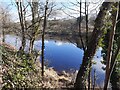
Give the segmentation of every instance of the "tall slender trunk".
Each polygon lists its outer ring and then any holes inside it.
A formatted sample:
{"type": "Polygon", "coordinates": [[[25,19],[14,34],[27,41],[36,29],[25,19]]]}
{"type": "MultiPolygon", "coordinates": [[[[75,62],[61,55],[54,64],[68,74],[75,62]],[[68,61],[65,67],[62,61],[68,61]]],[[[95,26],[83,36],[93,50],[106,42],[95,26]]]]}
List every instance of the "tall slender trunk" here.
{"type": "Polygon", "coordinates": [[[44,37],[47,23],[47,12],[48,6],[47,8],[48,4],[48,0],[46,0],[45,10],[44,17],[43,29],[42,36],[42,51],[41,55],[42,61],[42,78],[44,75],[44,46],[45,48],[44,43],[44,37]]]}
{"type": "Polygon", "coordinates": [[[2,33],[1,31],[2,35],[2,42],[5,42],[5,26],[6,20],[6,16],[3,10],[2,14],[2,18],[1,16],[2,20],[2,24],[1,22],[2,26],[1,25],[2,29],[2,33]]]}
{"type": "Polygon", "coordinates": [[[19,50],[24,51],[26,44],[25,33],[23,29],[22,31],[22,42],[21,46],[19,50]]]}
{"type": "Polygon", "coordinates": [[[20,48],[19,49],[20,51],[24,51],[26,43],[25,34],[25,30],[24,21],[23,10],[22,6],[22,2],[16,2],[18,11],[19,18],[21,27],[22,34],[21,32],[22,36],[21,34],[22,38],[21,43],[22,41],[20,48]]]}
{"type": "MultiPolygon", "coordinates": [[[[111,75],[115,66],[116,62],[116,59],[120,51],[120,37],[119,37],[118,41],[119,39],[118,43],[117,47],[118,46],[115,52],[112,56],[111,61],[110,74],[109,73],[110,76],[108,77],[111,77],[111,75]]],[[[120,1],[119,4],[119,8],[118,21],[120,18],[120,1]]],[[[120,22],[116,23],[119,24],[117,26],[119,27],[120,26],[120,22]]]]}
{"type": "MultiPolygon", "coordinates": [[[[115,77],[116,73],[116,68],[115,70],[116,60],[118,59],[116,59],[120,51],[120,38],[118,39],[119,41],[118,46],[116,51],[115,52],[115,53],[112,57],[111,61],[111,65],[109,74],[110,80],[113,73],[115,77]]],[[[117,82],[115,81],[117,78],[113,81],[112,81],[111,85],[112,83],[112,90],[116,89],[116,90],[120,87],[117,87],[117,82]],[[114,86],[113,84],[114,82],[114,86]]],[[[114,80],[114,77],[113,78],[114,80]]],[[[118,76],[118,78],[119,78],[119,77],[118,76]]]]}
{"type": "Polygon", "coordinates": [[[86,22],[86,48],[88,44],[88,8],[87,1],[85,0],[85,10],[86,22]]]}
{"type": "Polygon", "coordinates": [[[36,33],[38,28],[35,27],[39,27],[39,24],[38,24],[39,22],[36,19],[40,19],[38,18],[40,16],[38,15],[38,2],[32,2],[30,5],[31,6],[31,12],[32,12],[32,28],[31,28],[32,30],[31,30],[31,35],[30,35],[30,47],[29,47],[29,54],[31,54],[33,50],[33,47],[34,47],[34,42],[36,38],[36,33]],[[37,16],[38,15],[38,16],[37,16]],[[37,17],[37,18],[36,17],[37,17]]]}
{"type": "Polygon", "coordinates": [[[90,69],[88,73],[88,90],[92,89],[91,88],[91,68],[92,64],[91,66],[92,62],[90,62],[89,67],[90,69]]]}
{"type": "MultiPolygon", "coordinates": [[[[109,77],[110,77],[114,68],[116,63],[116,59],[120,51],[120,41],[119,42],[118,47],[115,53],[112,57],[111,62],[110,72],[109,77]]],[[[118,39],[120,40],[120,38],[118,39]]]]}
{"type": "Polygon", "coordinates": [[[102,29],[104,24],[104,20],[108,10],[109,10],[112,4],[112,2],[103,2],[102,7],[101,7],[97,17],[95,21],[95,25],[91,38],[89,43],[87,47],[87,49],[84,53],[83,61],[77,75],[75,84],[75,88],[78,89],[82,89],[84,90],[86,87],[86,81],[88,74],[89,69],[90,71],[89,66],[89,65],[95,54],[97,47],[98,43],[100,39],[103,34],[104,30],[102,29]]]}
{"type": "Polygon", "coordinates": [[[24,51],[26,43],[25,34],[24,19],[23,18],[24,16],[23,15],[22,2],[20,2],[20,15],[19,16],[21,25],[22,33],[22,44],[20,48],[21,51],[24,51]]]}
{"type": "Polygon", "coordinates": [[[29,54],[31,54],[33,50],[33,46],[34,44],[35,38],[31,38],[30,41],[29,52],[29,54]]]}
{"type": "Polygon", "coordinates": [[[79,24],[78,22],[79,26],[79,35],[82,47],[85,52],[85,48],[82,36],[81,29],[81,23],[82,19],[80,18],[82,18],[81,14],[82,10],[82,4],[81,0],[80,1],[80,10],[79,15],[80,13],[79,24]]]}
{"type": "MultiPolygon", "coordinates": [[[[86,23],[86,48],[88,44],[88,8],[87,1],[85,0],[85,11],[86,23]]],[[[90,90],[91,86],[91,69],[88,74],[88,90],[90,90]]],[[[90,69],[91,67],[91,61],[89,67],[90,69]]]]}
{"type": "Polygon", "coordinates": [[[107,60],[106,67],[106,72],[105,79],[104,90],[107,90],[108,85],[110,78],[110,74],[109,76],[110,72],[111,62],[112,55],[112,51],[114,38],[116,28],[116,24],[118,15],[118,5],[120,5],[117,3],[119,2],[115,3],[114,7],[117,8],[117,9],[114,9],[113,7],[112,13],[111,17],[112,15],[112,26],[113,24],[112,29],[110,33],[109,43],[108,47],[107,51],[108,49],[107,53],[106,62],[107,60]]]}
{"type": "Polygon", "coordinates": [[[96,84],[96,70],[94,68],[94,72],[93,83],[93,88],[92,86],[93,90],[95,90],[96,84]]]}
{"type": "Polygon", "coordinates": [[[33,50],[33,47],[35,39],[35,31],[36,33],[35,26],[35,14],[34,3],[33,1],[31,5],[32,17],[32,27],[31,34],[32,32],[30,39],[29,54],[31,54],[33,50]]]}
{"type": "Polygon", "coordinates": [[[3,27],[2,30],[2,42],[5,42],[5,32],[3,27]]]}

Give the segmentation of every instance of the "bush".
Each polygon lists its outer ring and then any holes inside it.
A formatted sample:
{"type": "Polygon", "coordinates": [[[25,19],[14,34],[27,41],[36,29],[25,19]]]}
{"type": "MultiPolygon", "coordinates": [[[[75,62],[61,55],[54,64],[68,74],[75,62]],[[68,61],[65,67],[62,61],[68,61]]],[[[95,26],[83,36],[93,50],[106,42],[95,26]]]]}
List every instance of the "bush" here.
{"type": "Polygon", "coordinates": [[[17,57],[17,52],[14,52],[7,50],[7,48],[0,46],[2,51],[1,54],[2,54],[2,58],[3,74],[3,78],[2,76],[3,84],[3,89],[10,88],[36,88],[41,87],[41,73],[40,68],[38,68],[34,62],[34,60],[32,59],[28,59],[28,55],[24,54],[19,57],[18,55],[17,57]]]}

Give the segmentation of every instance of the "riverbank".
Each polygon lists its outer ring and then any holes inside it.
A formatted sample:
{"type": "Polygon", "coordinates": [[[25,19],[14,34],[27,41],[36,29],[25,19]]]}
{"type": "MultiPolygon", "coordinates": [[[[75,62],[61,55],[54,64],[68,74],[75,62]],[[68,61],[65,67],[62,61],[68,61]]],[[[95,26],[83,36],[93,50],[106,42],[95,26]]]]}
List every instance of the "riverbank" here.
{"type": "MultiPolygon", "coordinates": [[[[2,86],[2,87],[6,88],[5,87],[9,88],[7,87],[11,87],[13,88],[17,86],[21,86],[26,87],[27,86],[23,84],[23,83],[28,84],[27,87],[31,87],[35,84],[36,84],[35,88],[36,87],[42,88],[40,87],[47,88],[72,88],[75,80],[76,74],[75,72],[68,73],[64,71],[63,71],[60,73],[58,73],[58,72],[53,69],[55,68],[50,67],[46,67],[45,65],[44,77],[44,81],[42,81],[41,70],[41,64],[39,60],[39,56],[37,59],[33,64],[33,61],[31,67],[35,67],[34,68],[35,70],[35,71],[27,67],[30,67],[26,62],[26,60],[21,60],[23,59],[16,56],[17,49],[14,49],[16,48],[10,45],[5,43],[1,43],[0,46],[1,49],[3,53],[1,54],[3,54],[2,61],[3,59],[3,64],[1,65],[2,67],[2,72],[0,73],[2,77],[0,78],[2,86]],[[31,84],[34,82],[34,83],[32,86],[31,84]],[[22,71],[23,70],[25,71],[22,71]],[[25,74],[27,75],[24,75],[25,74]]],[[[31,62],[28,61],[27,63],[28,63],[31,64],[31,62]]]]}

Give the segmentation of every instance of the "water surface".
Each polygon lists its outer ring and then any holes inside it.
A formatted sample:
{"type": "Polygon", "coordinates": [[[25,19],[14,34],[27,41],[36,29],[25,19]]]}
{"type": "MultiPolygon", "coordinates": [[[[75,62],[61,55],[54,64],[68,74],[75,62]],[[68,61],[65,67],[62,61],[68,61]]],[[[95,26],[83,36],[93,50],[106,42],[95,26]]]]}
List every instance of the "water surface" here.
{"type": "MultiPolygon", "coordinates": [[[[68,42],[64,41],[63,43],[63,41],[53,40],[45,40],[45,60],[48,64],[48,66],[53,67],[55,70],[60,71],[64,71],[62,70],[69,71],[70,69],[79,70],[80,65],[82,62],[83,54],[84,54],[83,50],[77,47],[76,46],[75,44],[68,42]]],[[[101,52],[102,48],[98,48],[98,49],[95,55],[93,60],[97,63],[94,66],[93,64],[92,73],[92,77],[93,75],[93,71],[95,68],[97,77],[97,83],[101,84],[102,82],[103,84],[104,77],[104,73],[105,73],[103,69],[101,68],[104,66],[101,62],[102,58],[101,56],[101,52]]],[[[14,46],[18,49],[20,47],[21,43],[21,38],[17,36],[10,35],[6,35],[5,42],[6,42],[14,46]]],[[[42,46],[41,40],[36,40],[38,41],[35,41],[34,45],[34,49],[39,50],[41,50],[41,44],[42,46]]],[[[26,47],[26,51],[28,50],[29,44],[29,40],[27,40],[26,47]]]]}

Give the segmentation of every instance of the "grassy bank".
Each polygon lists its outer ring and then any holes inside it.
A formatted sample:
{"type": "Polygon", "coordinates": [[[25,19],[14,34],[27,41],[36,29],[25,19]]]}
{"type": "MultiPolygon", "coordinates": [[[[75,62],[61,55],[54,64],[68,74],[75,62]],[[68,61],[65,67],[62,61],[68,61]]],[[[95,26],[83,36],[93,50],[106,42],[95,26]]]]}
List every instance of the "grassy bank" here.
{"type": "Polygon", "coordinates": [[[73,87],[74,80],[75,74],[71,73],[66,73],[64,70],[63,72],[58,74],[52,67],[46,67],[45,65],[45,69],[44,80],[42,80],[41,71],[41,64],[39,60],[39,57],[36,61],[33,59],[28,58],[28,56],[27,54],[23,54],[19,56],[18,57],[18,52],[14,47],[4,43],[2,44],[0,44],[0,52],[2,56],[2,63],[1,65],[2,69],[0,74],[1,77],[2,75],[1,80],[2,89],[9,88],[43,88],[69,88],[73,87]]]}

